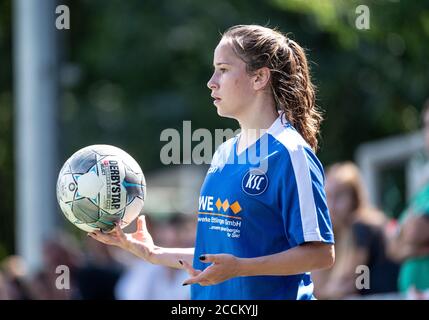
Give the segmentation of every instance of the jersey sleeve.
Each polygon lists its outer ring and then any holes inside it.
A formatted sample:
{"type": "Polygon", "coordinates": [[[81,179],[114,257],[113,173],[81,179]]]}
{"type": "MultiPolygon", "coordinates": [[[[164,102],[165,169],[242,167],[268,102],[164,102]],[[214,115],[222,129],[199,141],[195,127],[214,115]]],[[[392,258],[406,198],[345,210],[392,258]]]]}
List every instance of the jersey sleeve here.
{"type": "Polygon", "coordinates": [[[324,186],[324,174],[323,169],[319,161],[312,151],[303,146],[299,146],[294,150],[289,152],[289,158],[285,162],[286,167],[280,178],[283,187],[281,188],[280,201],[285,233],[292,247],[308,242],[317,241],[317,242],[334,243],[334,238],[331,221],[327,204],[324,186]]]}

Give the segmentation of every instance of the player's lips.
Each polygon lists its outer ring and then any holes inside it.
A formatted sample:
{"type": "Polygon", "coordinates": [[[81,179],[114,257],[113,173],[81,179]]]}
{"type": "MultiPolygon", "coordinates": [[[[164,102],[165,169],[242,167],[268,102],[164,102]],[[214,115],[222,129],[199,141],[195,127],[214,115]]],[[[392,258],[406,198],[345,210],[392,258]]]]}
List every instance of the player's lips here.
{"type": "Polygon", "coordinates": [[[221,98],[218,97],[212,94],[211,96],[214,100],[214,104],[215,104],[220,101],[221,101],[221,98]]]}

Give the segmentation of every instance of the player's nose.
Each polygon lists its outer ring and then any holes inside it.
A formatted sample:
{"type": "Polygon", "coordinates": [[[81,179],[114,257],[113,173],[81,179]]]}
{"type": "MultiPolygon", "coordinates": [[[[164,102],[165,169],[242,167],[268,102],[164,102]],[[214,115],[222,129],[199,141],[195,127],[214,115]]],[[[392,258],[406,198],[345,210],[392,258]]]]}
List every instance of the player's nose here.
{"type": "Polygon", "coordinates": [[[218,82],[216,81],[215,77],[214,73],[207,83],[207,87],[211,90],[214,90],[219,88],[218,82]]]}

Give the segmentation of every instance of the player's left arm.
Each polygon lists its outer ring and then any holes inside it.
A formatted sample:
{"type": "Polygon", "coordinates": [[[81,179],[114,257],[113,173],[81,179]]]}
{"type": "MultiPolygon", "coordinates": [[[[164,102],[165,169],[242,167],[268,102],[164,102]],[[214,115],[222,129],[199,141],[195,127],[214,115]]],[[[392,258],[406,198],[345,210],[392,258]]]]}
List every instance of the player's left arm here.
{"type": "Polygon", "coordinates": [[[242,276],[269,275],[289,275],[298,274],[315,270],[329,268],[333,266],[335,259],[335,254],[334,245],[332,244],[320,242],[306,242],[306,243],[279,253],[255,258],[246,258],[240,259],[239,275],[242,276]]]}
{"type": "MultiPolygon", "coordinates": [[[[291,275],[309,272],[313,270],[329,268],[333,265],[335,259],[334,244],[319,242],[306,242],[306,243],[282,252],[274,254],[252,258],[241,258],[228,254],[206,254],[201,256],[200,261],[212,264],[201,272],[185,281],[183,285],[197,283],[204,286],[216,284],[234,277],[245,276],[274,275],[291,275]]],[[[185,263],[185,267],[190,274],[195,274],[195,270],[189,265],[185,263]]]]}

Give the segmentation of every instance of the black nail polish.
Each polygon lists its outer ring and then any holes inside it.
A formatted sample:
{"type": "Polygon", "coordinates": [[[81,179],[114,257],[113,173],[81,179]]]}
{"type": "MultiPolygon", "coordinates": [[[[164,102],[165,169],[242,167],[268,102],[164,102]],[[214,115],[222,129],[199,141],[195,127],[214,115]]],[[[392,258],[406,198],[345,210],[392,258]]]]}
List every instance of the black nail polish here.
{"type": "Polygon", "coordinates": [[[198,258],[202,261],[204,261],[206,259],[205,255],[202,255],[198,258]]]}
{"type": "Polygon", "coordinates": [[[187,284],[183,283],[185,284],[182,284],[182,286],[186,286],[190,284],[185,283],[187,284]]]}
{"type": "Polygon", "coordinates": [[[183,261],[181,260],[179,260],[179,262],[182,266],[183,265],[183,261]]]}

